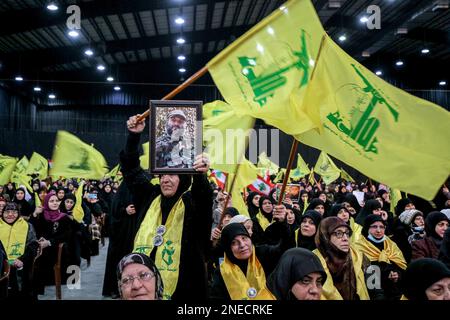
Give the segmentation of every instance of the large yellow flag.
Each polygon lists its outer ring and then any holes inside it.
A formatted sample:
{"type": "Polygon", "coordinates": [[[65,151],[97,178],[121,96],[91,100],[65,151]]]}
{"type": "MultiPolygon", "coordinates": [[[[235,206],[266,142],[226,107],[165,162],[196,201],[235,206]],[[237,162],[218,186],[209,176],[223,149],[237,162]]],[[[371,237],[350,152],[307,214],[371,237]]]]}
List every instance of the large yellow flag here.
{"type": "Polygon", "coordinates": [[[29,175],[38,174],[38,178],[42,180],[48,177],[48,160],[38,153],[37,152],[33,152],[32,156],[30,159],[28,166],[26,170],[26,174],[29,175]]]}
{"type": "Polygon", "coordinates": [[[69,178],[73,177],[91,179],[101,179],[108,171],[106,162],[102,154],[93,147],[85,143],[75,136],[65,131],[58,131],[52,159],[53,161],[53,166],[50,170],[50,175],[52,176],[69,178]]]}
{"type": "Polygon", "coordinates": [[[317,122],[313,123],[307,115],[313,110],[303,110],[302,100],[311,76],[322,38],[325,32],[310,0],[290,0],[239,38],[208,63],[207,67],[216,85],[227,102],[240,113],[263,119],[267,123],[280,129],[289,134],[298,134],[318,126],[317,122]]]}
{"type": "MultiPolygon", "coordinates": [[[[220,113],[203,121],[203,139],[206,146],[205,152],[209,155],[212,168],[229,173],[234,173],[237,164],[243,162],[246,145],[246,140],[250,132],[254,125],[254,118],[243,115],[237,115],[234,110],[220,113]]],[[[209,108],[209,104],[205,104],[204,107],[209,108]]]]}
{"type": "Polygon", "coordinates": [[[6,183],[10,182],[10,179],[11,175],[14,170],[16,166],[17,160],[17,158],[15,158],[3,155],[0,154],[0,185],[8,184],[6,183]]]}
{"type": "Polygon", "coordinates": [[[337,45],[327,36],[312,80],[309,85],[305,103],[308,107],[320,109],[320,120],[323,124],[323,131],[319,133],[313,130],[296,137],[299,141],[324,151],[353,167],[372,179],[426,199],[432,199],[447,178],[450,172],[450,150],[449,146],[450,136],[450,113],[437,105],[413,96],[385,82],[349,56],[337,45]]]}
{"type": "Polygon", "coordinates": [[[270,174],[274,174],[278,173],[279,169],[279,166],[270,160],[267,156],[265,152],[262,152],[258,157],[258,165],[257,163],[258,168],[263,168],[270,171],[269,172],[270,174]]]}
{"type": "Polygon", "coordinates": [[[202,115],[204,120],[217,116],[225,112],[231,111],[233,110],[230,105],[223,101],[217,100],[210,103],[203,105],[202,115]]]}
{"type": "Polygon", "coordinates": [[[341,173],[340,169],[336,166],[332,160],[326,153],[322,151],[320,155],[314,168],[314,171],[322,177],[322,179],[327,185],[339,178],[339,177],[341,173]]]}
{"type": "Polygon", "coordinates": [[[29,164],[29,161],[27,157],[25,156],[23,156],[16,164],[16,166],[14,172],[18,173],[19,174],[25,174],[27,168],[29,164]]]}
{"type": "Polygon", "coordinates": [[[150,155],[149,146],[149,142],[145,142],[147,143],[142,144],[143,151],[143,155],[142,155],[139,157],[140,161],[140,166],[144,169],[146,170],[149,169],[149,161],[150,155]]]}
{"type": "Polygon", "coordinates": [[[305,176],[310,173],[310,170],[308,166],[304,160],[301,156],[299,152],[297,155],[297,167],[290,172],[290,178],[293,179],[299,179],[305,176]]]}
{"type": "Polygon", "coordinates": [[[27,175],[24,173],[19,173],[16,171],[14,171],[11,176],[10,179],[11,182],[15,183],[16,187],[23,186],[29,191],[27,192],[33,193],[33,190],[30,184],[30,182],[31,178],[27,175]]]}

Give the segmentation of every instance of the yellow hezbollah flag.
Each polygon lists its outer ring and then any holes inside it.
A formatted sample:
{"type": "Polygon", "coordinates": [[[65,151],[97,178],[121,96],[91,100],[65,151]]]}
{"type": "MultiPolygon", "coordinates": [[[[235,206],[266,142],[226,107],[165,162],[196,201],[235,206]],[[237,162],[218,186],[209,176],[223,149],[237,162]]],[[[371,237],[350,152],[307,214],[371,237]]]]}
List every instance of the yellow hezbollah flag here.
{"type": "Polygon", "coordinates": [[[14,171],[11,176],[10,181],[16,184],[16,187],[23,186],[31,193],[33,193],[34,192],[32,188],[29,183],[31,178],[24,173],[19,173],[16,171],[14,171]]]}
{"type": "Polygon", "coordinates": [[[353,178],[342,168],[340,169],[341,171],[341,178],[347,181],[348,182],[355,182],[353,178]]]}
{"type": "Polygon", "coordinates": [[[205,104],[203,107],[202,115],[204,120],[217,116],[225,112],[231,111],[233,110],[230,105],[223,101],[217,100],[210,103],[205,104]]]}
{"type": "Polygon", "coordinates": [[[10,182],[10,177],[16,166],[17,160],[17,158],[15,158],[3,155],[0,154],[0,185],[4,185],[10,182]]]}
{"type": "Polygon", "coordinates": [[[324,183],[328,185],[329,184],[339,178],[341,172],[338,167],[337,167],[329,156],[323,151],[322,151],[320,155],[314,168],[314,171],[321,176],[324,183]]]}
{"type": "Polygon", "coordinates": [[[390,211],[393,213],[397,212],[396,211],[395,209],[399,200],[403,198],[402,197],[400,190],[394,188],[390,188],[389,194],[390,198],[390,211]]]}
{"type": "Polygon", "coordinates": [[[313,185],[315,183],[316,183],[314,175],[314,168],[311,168],[311,169],[308,179],[309,183],[313,185]]]}
{"type": "Polygon", "coordinates": [[[308,112],[314,112],[313,108],[304,111],[302,101],[311,76],[322,38],[325,32],[310,0],[290,0],[243,35],[220,53],[207,64],[208,69],[216,85],[227,102],[240,114],[244,114],[259,118],[289,134],[298,134],[320,125],[311,121],[308,112]]]}
{"type": "Polygon", "coordinates": [[[143,151],[143,155],[139,157],[140,161],[140,166],[144,169],[146,170],[149,169],[149,160],[150,156],[149,147],[149,142],[145,142],[147,143],[142,144],[143,151]]]}
{"type": "Polygon", "coordinates": [[[27,157],[25,156],[23,156],[20,160],[20,161],[16,163],[16,166],[14,172],[18,173],[19,174],[25,174],[27,168],[29,164],[29,161],[27,157]]]}
{"type": "Polygon", "coordinates": [[[48,163],[47,159],[43,157],[43,156],[36,152],[33,152],[32,156],[29,162],[28,166],[26,170],[26,174],[29,175],[38,174],[38,178],[42,180],[48,177],[48,163]]]}
{"type": "Polygon", "coordinates": [[[279,170],[279,166],[270,160],[267,156],[265,152],[262,152],[258,157],[258,165],[257,163],[258,168],[263,168],[269,170],[270,175],[271,174],[274,174],[278,172],[279,170]]]}
{"type": "MultiPolygon", "coordinates": [[[[234,110],[219,113],[217,116],[211,117],[203,121],[203,131],[204,129],[203,139],[206,146],[205,152],[209,155],[212,168],[229,173],[235,173],[237,163],[242,163],[248,137],[250,130],[254,125],[254,118],[243,115],[237,115],[234,110]]],[[[209,108],[209,104],[205,104],[204,108],[209,108]]]]}
{"type": "Polygon", "coordinates": [[[374,180],[381,181],[389,186],[431,200],[450,173],[450,150],[448,146],[450,139],[450,113],[437,105],[411,95],[385,82],[349,56],[327,36],[319,60],[305,99],[305,104],[311,107],[320,109],[320,119],[323,124],[323,132],[319,133],[313,130],[296,137],[299,141],[324,151],[353,167],[374,180]]]}
{"type": "Polygon", "coordinates": [[[299,179],[305,176],[310,173],[310,170],[308,166],[304,160],[301,156],[299,152],[297,155],[297,167],[293,170],[290,173],[290,178],[293,179],[299,179]]]}
{"type": "Polygon", "coordinates": [[[99,179],[103,178],[107,171],[107,164],[102,154],[93,147],[85,143],[75,136],[65,131],[58,131],[52,159],[53,161],[53,166],[50,170],[50,176],[61,176],[67,178],[72,178],[74,177],[90,179],[99,179]]]}
{"type": "Polygon", "coordinates": [[[117,176],[120,169],[120,164],[117,164],[114,168],[105,175],[105,177],[115,177],[117,176]]]}
{"type": "Polygon", "coordinates": [[[285,168],[280,168],[280,169],[275,178],[273,182],[278,182],[283,181],[283,178],[286,173],[287,169],[285,168]]]}

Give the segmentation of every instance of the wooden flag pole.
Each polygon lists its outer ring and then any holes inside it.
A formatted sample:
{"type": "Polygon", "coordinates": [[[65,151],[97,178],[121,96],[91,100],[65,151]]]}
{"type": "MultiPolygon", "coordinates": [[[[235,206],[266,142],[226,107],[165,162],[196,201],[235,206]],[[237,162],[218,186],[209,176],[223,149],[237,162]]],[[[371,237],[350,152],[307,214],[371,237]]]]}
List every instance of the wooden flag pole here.
{"type": "Polygon", "coordinates": [[[279,205],[282,203],[286,186],[290,173],[292,165],[294,160],[298,145],[298,141],[294,138],[294,140],[292,144],[289,158],[287,166],[285,175],[283,179],[283,184],[281,190],[279,199],[277,204],[279,205]]]}
{"type": "MultiPolygon", "coordinates": [[[[208,71],[208,68],[205,66],[202,68],[184,82],[168,94],[161,99],[163,100],[169,100],[185,89],[194,82],[202,76],[208,71]]],[[[149,116],[150,112],[150,108],[143,113],[143,114],[138,117],[137,122],[141,122],[142,121],[149,116]]]]}

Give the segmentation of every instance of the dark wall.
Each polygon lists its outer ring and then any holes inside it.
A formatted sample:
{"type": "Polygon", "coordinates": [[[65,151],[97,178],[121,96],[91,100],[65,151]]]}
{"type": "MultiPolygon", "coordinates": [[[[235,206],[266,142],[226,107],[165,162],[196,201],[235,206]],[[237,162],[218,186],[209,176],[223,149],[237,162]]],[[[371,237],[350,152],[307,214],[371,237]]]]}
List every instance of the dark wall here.
{"type": "MultiPolygon", "coordinates": [[[[34,150],[51,159],[55,138],[57,130],[65,130],[74,134],[87,143],[92,143],[105,157],[111,167],[118,163],[118,155],[126,141],[127,132],[125,123],[128,117],[145,111],[148,107],[148,102],[150,98],[158,99],[172,89],[161,86],[146,90],[147,94],[140,91],[130,91],[111,94],[110,90],[106,91],[74,91],[71,100],[61,101],[54,101],[51,106],[37,104],[27,98],[0,86],[0,153],[12,156],[20,157],[24,155],[30,157],[34,150]]],[[[202,100],[208,102],[221,98],[217,88],[210,86],[194,86],[179,94],[178,99],[202,100]]],[[[417,91],[412,93],[449,109],[450,94],[445,91],[417,91]]],[[[280,131],[279,148],[280,157],[279,166],[286,167],[292,142],[292,138],[280,131]]],[[[299,143],[298,151],[309,165],[314,165],[320,152],[315,149],[299,143]]],[[[342,167],[354,177],[364,181],[364,177],[358,172],[336,160],[336,164],[342,167]]],[[[258,120],[256,127],[260,129],[271,129],[258,120]]],[[[146,129],[142,142],[148,141],[148,134],[146,129]]],[[[267,154],[271,156],[271,146],[269,140],[267,154]]]]}

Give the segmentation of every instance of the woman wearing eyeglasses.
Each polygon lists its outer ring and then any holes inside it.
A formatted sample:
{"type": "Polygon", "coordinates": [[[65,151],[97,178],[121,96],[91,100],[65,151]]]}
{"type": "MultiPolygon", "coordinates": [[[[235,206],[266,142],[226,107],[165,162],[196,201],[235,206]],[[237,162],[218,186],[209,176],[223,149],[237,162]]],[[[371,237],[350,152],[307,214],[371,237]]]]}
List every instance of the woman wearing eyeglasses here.
{"type": "Polygon", "coordinates": [[[377,266],[373,269],[375,272],[373,281],[374,285],[374,289],[369,292],[373,300],[399,300],[402,294],[399,284],[407,264],[401,251],[394,241],[385,235],[386,223],[381,216],[371,214],[365,220],[364,226],[362,230],[362,237],[355,243],[355,247],[363,253],[370,261],[372,266],[377,266]],[[379,284],[377,289],[377,284],[379,284]]]}
{"type": "Polygon", "coordinates": [[[327,278],[322,288],[321,300],[370,300],[366,285],[364,272],[369,263],[366,257],[360,252],[350,245],[350,239],[352,232],[350,226],[338,217],[329,217],[322,220],[319,226],[319,230],[316,236],[316,241],[317,249],[313,251],[320,260],[323,267],[327,275],[327,278]]]}
{"type": "Polygon", "coordinates": [[[124,300],[162,300],[164,288],[162,279],[160,274],[152,259],[144,254],[138,253],[131,253],[124,257],[119,263],[117,269],[118,284],[121,297],[124,300]]]}

